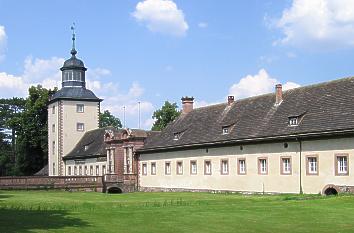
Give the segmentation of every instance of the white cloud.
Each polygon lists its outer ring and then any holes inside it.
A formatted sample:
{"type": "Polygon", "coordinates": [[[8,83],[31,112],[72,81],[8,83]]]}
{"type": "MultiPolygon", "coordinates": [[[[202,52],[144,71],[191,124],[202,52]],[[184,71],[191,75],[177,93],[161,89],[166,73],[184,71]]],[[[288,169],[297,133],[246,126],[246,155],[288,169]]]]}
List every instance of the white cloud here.
{"type": "Polygon", "coordinates": [[[201,28],[207,28],[208,26],[209,25],[205,22],[200,22],[199,24],[198,22],[198,27],[201,28]]]}
{"type": "Polygon", "coordinates": [[[24,64],[24,72],[22,76],[24,82],[30,85],[35,85],[39,84],[46,88],[60,87],[61,83],[61,72],[59,68],[62,66],[65,60],[64,58],[53,57],[49,59],[40,59],[38,58],[34,59],[31,57],[26,57],[24,64]]]}
{"type": "Polygon", "coordinates": [[[5,31],[5,27],[1,25],[0,26],[0,62],[4,59],[5,55],[5,50],[6,46],[7,36],[5,31]]]}
{"type": "Polygon", "coordinates": [[[39,84],[46,88],[50,88],[59,87],[61,74],[60,75],[59,67],[61,67],[65,59],[61,58],[53,57],[47,60],[45,59],[33,59],[29,57],[25,59],[24,66],[24,70],[23,74],[17,76],[4,72],[0,72],[0,87],[1,97],[7,98],[15,96],[22,97],[26,97],[28,93],[28,88],[33,85],[37,85],[39,84]]]}
{"type": "Polygon", "coordinates": [[[354,0],[293,0],[291,7],[284,10],[280,19],[276,20],[275,26],[279,28],[283,31],[284,37],[274,43],[276,44],[284,44],[315,49],[315,48],[332,49],[350,47],[354,46],[354,0]]]}
{"type": "Polygon", "coordinates": [[[155,120],[151,118],[152,119],[147,119],[144,121],[142,126],[145,128],[150,129],[151,129],[152,126],[155,122],[155,120]]]}
{"type": "MultiPolygon", "coordinates": [[[[229,90],[229,95],[233,95],[237,99],[268,93],[273,92],[276,84],[280,82],[277,79],[270,77],[266,70],[262,69],[255,75],[248,75],[242,78],[239,82],[232,85],[229,90]]],[[[301,86],[293,82],[287,82],[283,85],[283,89],[286,90],[294,88],[301,86]]]]}
{"type": "Polygon", "coordinates": [[[147,28],[151,31],[170,35],[177,36],[184,36],[186,33],[189,27],[185,19],[184,14],[182,10],[178,9],[177,5],[171,0],[145,0],[137,3],[135,11],[131,14],[138,22],[145,23],[147,28]]]}
{"type": "Polygon", "coordinates": [[[218,104],[222,102],[210,102],[202,100],[195,100],[194,103],[194,108],[198,108],[207,106],[212,105],[218,104]]]}
{"type": "Polygon", "coordinates": [[[4,72],[0,72],[0,88],[1,98],[4,98],[16,96],[24,97],[26,95],[28,87],[23,81],[22,77],[15,76],[4,72]]]}

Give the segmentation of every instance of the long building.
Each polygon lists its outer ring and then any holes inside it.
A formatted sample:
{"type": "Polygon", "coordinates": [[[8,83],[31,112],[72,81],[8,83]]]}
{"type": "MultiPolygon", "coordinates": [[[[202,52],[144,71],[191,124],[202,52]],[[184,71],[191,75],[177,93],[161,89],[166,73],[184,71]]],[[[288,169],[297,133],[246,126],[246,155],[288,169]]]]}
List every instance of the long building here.
{"type": "Polygon", "coordinates": [[[354,191],[354,78],[347,78],[328,82],[294,89],[283,92],[280,84],[276,85],[274,93],[238,100],[234,100],[234,96],[229,96],[227,103],[193,109],[193,98],[187,97],[182,98],[182,114],[159,134],[148,138],[143,148],[138,150],[139,158],[139,181],[140,191],[177,191],[181,190],[200,191],[225,191],[271,193],[332,193],[354,191]]]}

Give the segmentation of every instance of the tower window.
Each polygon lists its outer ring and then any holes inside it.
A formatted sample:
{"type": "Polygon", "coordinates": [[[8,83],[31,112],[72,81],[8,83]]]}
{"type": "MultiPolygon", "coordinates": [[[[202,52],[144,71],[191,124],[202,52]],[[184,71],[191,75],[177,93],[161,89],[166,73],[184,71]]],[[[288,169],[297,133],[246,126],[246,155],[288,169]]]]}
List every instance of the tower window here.
{"type": "Polygon", "coordinates": [[[54,134],[55,130],[55,124],[52,124],[52,131],[54,134]]]}
{"type": "Polygon", "coordinates": [[[77,123],[77,131],[84,131],[84,123],[77,123]]]}
{"type": "Polygon", "coordinates": [[[55,114],[55,105],[53,105],[52,110],[52,114],[55,114]]]}
{"type": "Polygon", "coordinates": [[[84,104],[77,104],[77,112],[79,113],[83,113],[84,111],[84,104]]]}
{"type": "Polygon", "coordinates": [[[55,141],[53,141],[52,144],[52,154],[55,155],[55,141]]]}

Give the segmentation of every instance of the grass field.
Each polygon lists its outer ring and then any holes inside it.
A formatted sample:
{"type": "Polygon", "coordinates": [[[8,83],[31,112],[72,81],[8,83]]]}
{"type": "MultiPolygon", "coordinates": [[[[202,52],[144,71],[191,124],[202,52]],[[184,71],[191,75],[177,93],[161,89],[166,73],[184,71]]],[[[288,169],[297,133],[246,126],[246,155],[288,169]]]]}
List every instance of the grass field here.
{"type": "Polygon", "coordinates": [[[232,194],[189,193],[148,193],[112,194],[52,191],[0,191],[0,232],[128,232],[226,232],[332,232],[354,232],[354,196],[323,197],[316,195],[287,195],[265,196],[257,195],[247,196],[232,194]]]}

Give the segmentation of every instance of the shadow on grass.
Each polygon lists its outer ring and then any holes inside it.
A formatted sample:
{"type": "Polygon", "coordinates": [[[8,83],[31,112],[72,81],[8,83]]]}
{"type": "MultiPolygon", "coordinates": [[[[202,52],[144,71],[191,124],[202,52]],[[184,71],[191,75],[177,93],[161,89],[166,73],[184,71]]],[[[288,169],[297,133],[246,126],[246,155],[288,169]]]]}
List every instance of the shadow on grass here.
{"type": "Polygon", "coordinates": [[[73,217],[69,216],[68,211],[62,210],[32,210],[0,208],[0,232],[4,233],[23,232],[32,232],[35,230],[51,230],[60,229],[66,227],[72,227],[79,228],[83,227],[88,226],[88,223],[78,218],[73,217]]]}
{"type": "Polygon", "coordinates": [[[5,194],[0,192],[0,202],[3,201],[4,201],[4,199],[13,197],[13,195],[11,195],[5,194]]]}

